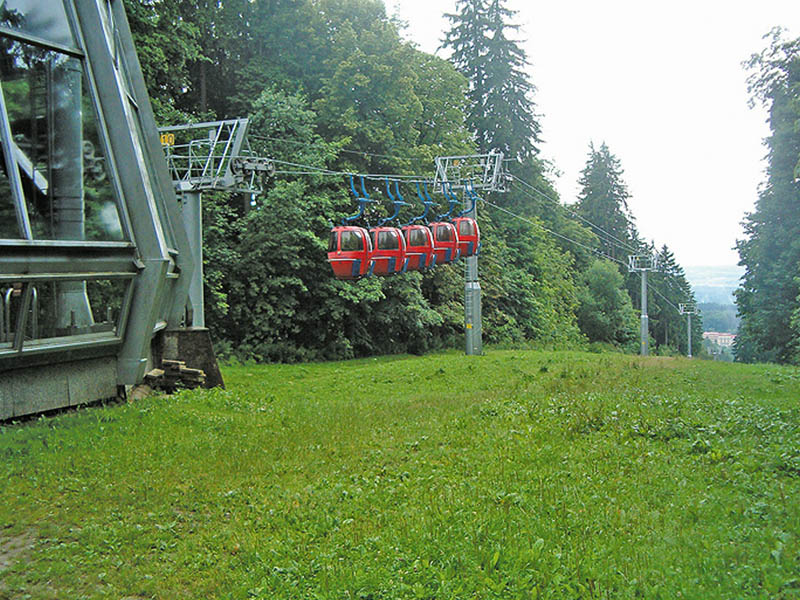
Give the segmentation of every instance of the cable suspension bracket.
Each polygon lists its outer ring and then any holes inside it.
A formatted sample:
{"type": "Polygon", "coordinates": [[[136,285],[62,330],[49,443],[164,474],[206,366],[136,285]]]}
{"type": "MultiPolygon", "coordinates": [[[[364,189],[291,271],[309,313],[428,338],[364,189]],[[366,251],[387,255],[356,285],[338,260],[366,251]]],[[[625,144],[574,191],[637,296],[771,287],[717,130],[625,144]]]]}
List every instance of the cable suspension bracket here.
{"type": "Polygon", "coordinates": [[[395,186],[395,195],[392,195],[390,188],[388,176],[385,180],[386,191],[394,206],[394,211],[392,215],[388,217],[379,220],[377,226],[381,228],[384,224],[393,220],[398,216],[402,206],[411,206],[411,203],[405,202],[400,192],[398,181],[394,181],[395,186]]]}

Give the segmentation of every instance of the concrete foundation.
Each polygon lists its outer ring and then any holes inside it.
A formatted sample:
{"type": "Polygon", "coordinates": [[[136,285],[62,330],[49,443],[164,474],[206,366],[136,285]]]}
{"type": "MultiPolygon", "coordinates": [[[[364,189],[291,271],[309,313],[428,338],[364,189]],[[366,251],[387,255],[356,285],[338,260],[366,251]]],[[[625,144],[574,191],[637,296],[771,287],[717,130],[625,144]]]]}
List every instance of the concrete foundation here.
{"type": "Polygon", "coordinates": [[[117,379],[116,358],[108,357],[12,370],[0,372],[0,420],[4,420],[117,397],[117,379]]]}

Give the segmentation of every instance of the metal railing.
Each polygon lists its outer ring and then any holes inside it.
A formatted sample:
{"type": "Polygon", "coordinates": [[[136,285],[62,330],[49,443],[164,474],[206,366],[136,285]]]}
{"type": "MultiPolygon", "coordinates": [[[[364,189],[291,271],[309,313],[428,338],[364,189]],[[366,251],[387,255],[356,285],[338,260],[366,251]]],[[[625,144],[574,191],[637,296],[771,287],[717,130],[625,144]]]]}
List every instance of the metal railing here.
{"type": "Polygon", "coordinates": [[[170,126],[160,128],[160,138],[172,180],[181,191],[196,191],[218,189],[228,189],[233,186],[235,178],[231,168],[231,158],[237,156],[242,152],[248,125],[248,119],[231,119],[222,121],[170,126]]]}
{"type": "MultiPolygon", "coordinates": [[[[6,343],[13,342],[15,330],[12,330],[11,305],[11,301],[15,291],[18,291],[22,295],[22,288],[8,287],[3,294],[3,301],[0,309],[0,343],[6,343]]],[[[30,306],[31,317],[30,321],[31,327],[31,335],[33,339],[39,338],[38,291],[36,287],[32,286],[31,308],[30,306]]]]}

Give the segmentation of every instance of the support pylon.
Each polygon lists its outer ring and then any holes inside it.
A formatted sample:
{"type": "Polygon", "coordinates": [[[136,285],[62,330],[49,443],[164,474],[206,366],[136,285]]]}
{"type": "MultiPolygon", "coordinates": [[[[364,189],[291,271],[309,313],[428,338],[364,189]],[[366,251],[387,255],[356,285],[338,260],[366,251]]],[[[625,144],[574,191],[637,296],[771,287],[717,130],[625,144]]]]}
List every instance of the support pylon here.
{"type": "Polygon", "coordinates": [[[641,336],[640,353],[643,357],[649,355],[649,325],[647,309],[647,272],[657,270],[657,256],[652,254],[629,255],[629,272],[640,272],[642,277],[641,284],[641,325],[640,334],[641,336]]]}
{"type": "Polygon", "coordinates": [[[694,304],[688,303],[681,303],[679,306],[679,311],[681,315],[687,315],[687,328],[688,348],[687,357],[692,359],[692,332],[691,321],[692,315],[700,314],[697,308],[694,304]]]}

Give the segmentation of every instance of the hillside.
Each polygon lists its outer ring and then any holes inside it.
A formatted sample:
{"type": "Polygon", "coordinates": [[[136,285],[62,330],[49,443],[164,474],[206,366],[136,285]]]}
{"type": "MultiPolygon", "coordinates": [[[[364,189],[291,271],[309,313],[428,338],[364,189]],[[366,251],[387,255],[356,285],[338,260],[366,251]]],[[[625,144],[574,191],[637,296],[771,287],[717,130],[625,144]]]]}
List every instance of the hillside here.
{"type": "Polygon", "coordinates": [[[736,266],[690,266],[684,268],[686,276],[694,291],[697,303],[733,304],[733,291],[739,287],[739,280],[743,273],[743,268],[736,266]]]}
{"type": "Polygon", "coordinates": [[[228,390],[196,391],[83,410],[0,428],[3,486],[0,496],[0,598],[723,598],[797,598],[800,544],[800,410],[797,405],[800,374],[795,368],[567,352],[494,351],[482,358],[448,354],[312,364],[226,368],[228,390]]]}
{"type": "Polygon", "coordinates": [[[709,331],[735,334],[738,330],[739,320],[737,313],[737,308],[735,304],[698,303],[698,307],[702,315],[704,331],[709,331]]]}

